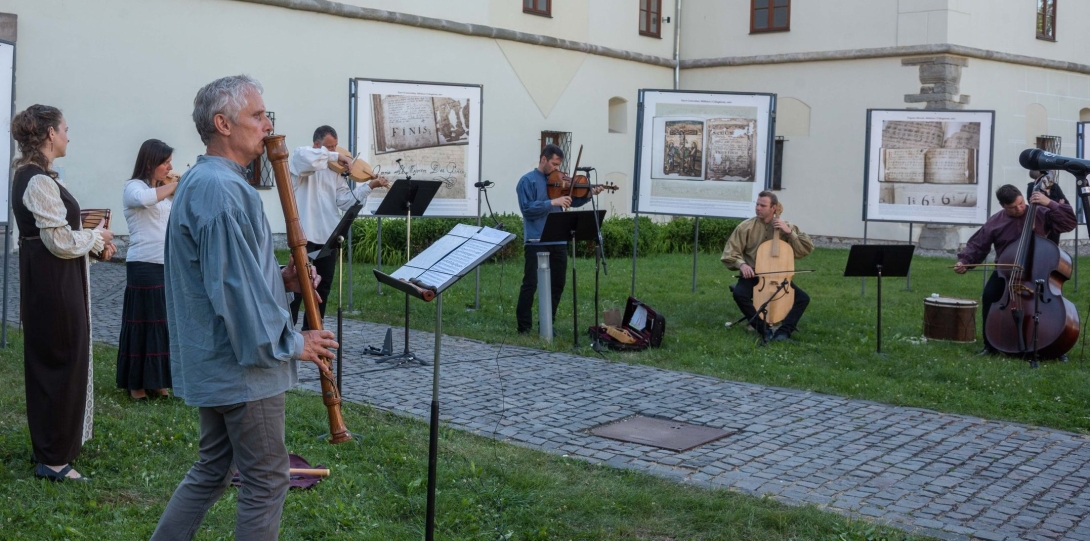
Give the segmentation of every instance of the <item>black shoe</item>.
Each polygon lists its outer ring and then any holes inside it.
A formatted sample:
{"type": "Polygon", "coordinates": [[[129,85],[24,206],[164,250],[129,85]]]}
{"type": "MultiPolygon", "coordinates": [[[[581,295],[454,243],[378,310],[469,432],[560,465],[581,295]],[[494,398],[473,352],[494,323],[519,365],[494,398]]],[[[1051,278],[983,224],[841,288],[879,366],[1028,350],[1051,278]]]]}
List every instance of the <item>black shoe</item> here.
{"type": "Polygon", "coordinates": [[[976,354],[979,356],[991,356],[998,355],[1000,352],[993,347],[989,346],[985,346],[981,351],[976,354]]]}
{"type": "Polygon", "coordinates": [[[791,332],[783,329],[778,329],[772,337],[770,341],[790,341],[791,332]]]}
{"type": "Polygon", "coordinates": [[[71,465],[66,465],[61,471],[55,471],[43,464],[39,463],[35,469],[35,477],[41,479],[46,479],[53,482],[89,482],[90,478],[83,476],[71,478],[66,475],[73,469],[71,465]]]}

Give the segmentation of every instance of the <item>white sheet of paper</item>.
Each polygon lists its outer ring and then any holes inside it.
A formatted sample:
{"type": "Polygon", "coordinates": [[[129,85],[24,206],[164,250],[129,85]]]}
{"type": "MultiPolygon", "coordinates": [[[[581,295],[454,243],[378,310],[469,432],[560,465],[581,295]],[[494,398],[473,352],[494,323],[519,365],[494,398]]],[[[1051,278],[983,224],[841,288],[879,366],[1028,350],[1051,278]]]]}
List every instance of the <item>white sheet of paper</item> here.
{"type": "Polygon", "coordinates": [[[481,228],[478,226],[466,224],[458,224],[447,234],[461,237],[470,238],[477,234],[481,228]]]}
{"type": "Polygon", "coordinates": [[[430,270],[429,270],[416,277],[416,279],[426,285],[434,287],[438,289],[448,282],[454,276],[447,274],[430,270]]]}
{"type": "Polygon", "coordinates": [[[455,249],[467,240],[466,238],[447,235],[439,239],[419,254],[412,258],[406,265],[409,266],[426,269],[430,268],[447,254],[455,249]]]}
{"type": "Polygon", "coordinates": [[[408,279],[415,278],[426,271],[424,269],[416,268],[414,267],[404,266],[393,272],[390,276],[397,279],[410,280],[408,279]]]}
{"type": "Polygon", "coordinates": [[[511,233],[488,227],[483,227],[480,232],[475,235],[472,239],[490,243],[494,245],[503,242],[511,233]]]}
{"type": "Polygon", "coordinates": [[[647,310],[642,306],[637,306],[634,311],[631,319],[629,323],[629,326],[639,331],[642,331],[646,325],[647,321],[647,310]]]}
{"type": "Polygon", "coordinates": [[[473,240],[469,240],[453,251],[435,265],[429,269],[435,271],[454,276],[461,276],[465,274],[471,266],[474,263],[496,245],[490,243],[473,240]]]}

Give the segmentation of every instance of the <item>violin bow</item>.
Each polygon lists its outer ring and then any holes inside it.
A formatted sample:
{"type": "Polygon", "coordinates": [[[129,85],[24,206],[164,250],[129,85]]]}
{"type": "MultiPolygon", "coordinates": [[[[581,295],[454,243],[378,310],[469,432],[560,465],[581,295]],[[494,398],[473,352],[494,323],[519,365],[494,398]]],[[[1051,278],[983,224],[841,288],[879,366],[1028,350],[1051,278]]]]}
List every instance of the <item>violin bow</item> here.
{"type": "MultiPolygon", "coordinates": [[[[814,273],[818,271],[812,269],[810,270],[803,270],[783,271],[779,271],[756,273],[753,274],[754,277],[761,276],[765,276],[787,274],[814,273]]],[[[743,278],[743,276],[739,275],[735,275],[734,278],[743,278]]]]}

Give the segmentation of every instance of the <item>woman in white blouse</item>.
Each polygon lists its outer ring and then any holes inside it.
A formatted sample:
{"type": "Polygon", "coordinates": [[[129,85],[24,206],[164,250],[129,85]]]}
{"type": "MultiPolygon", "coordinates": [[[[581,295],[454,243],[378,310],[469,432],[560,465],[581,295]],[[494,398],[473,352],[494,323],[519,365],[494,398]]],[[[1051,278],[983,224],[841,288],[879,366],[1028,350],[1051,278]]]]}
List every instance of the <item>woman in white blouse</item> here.
{"type": "Polygon", "coordinates": [[[148,391],[155,395],[168,396],[171,383],[169,344],[164,291],[164,241],[174,193],[178,185],[171,163],[173,148],[156,138],[144,142],[139,150],[131,180],[125,183],[123,197],[124,212],[130,235],[127,256],[127,286],[124,299],[117,365],[117,387],[128,391],[135,400],[146,400],[148,391]]]}
{"type": "Polygon", "coordinates": [[[91,438],[93,422],[93,392],[88,253],[100,254],[105,260],[113,255],[112,233],[101,225],[94,229],[83,231],[79,205],[52,167],[54,159],[66,156],[68,126],[60,111],[53,106],[33,105],[12,118],[11,133],[18,144],[20,156],[14,163],[15,174],[12,186],[12,211],[19,229],[20,298],[24,335],[24,369],[28,423],[36,466],[35,476],[55,481],[87,481],[71,464],[85,442],[91,438]]]}

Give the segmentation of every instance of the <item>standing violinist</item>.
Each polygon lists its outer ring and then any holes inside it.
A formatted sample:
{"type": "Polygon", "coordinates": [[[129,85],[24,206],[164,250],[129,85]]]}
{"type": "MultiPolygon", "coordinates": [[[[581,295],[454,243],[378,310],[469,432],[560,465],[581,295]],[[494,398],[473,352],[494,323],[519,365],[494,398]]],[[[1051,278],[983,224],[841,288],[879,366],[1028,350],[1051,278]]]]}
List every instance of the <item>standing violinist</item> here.
{"type": "MultiPolygon", "coordinates": [[[[970,266],[983,262],[994,244],[997,261],[1009,249],[1017,250],[1027,213],[1027,204],[1018,188],[1008,184],[1000,187],[995,194],[1003,209],[992,215],[980,229],[970,238],[965,247],[958,255],[958,262],[953,269],[961,275],[968,271],[970,266]]],[[[1057,235],[1074,230],[1077,224],[1073,209],[1065,202],[1051,200],[1045,193],[1038,191],[1031,194],[1029,202],[1037,205],[1034,226],[1035,233],[1046,238],[1051,234],[1057,235]]],[[[983,290],[981,303],[983,328],[987,328],[986,323],[990,307],[1001,298],[1006,287],[1006,280],[994,270],[983,290]]],[[[997,353],[985,334],[983,354],[993,354],[997,353]]]]}
{"type": "MultiPolygon", "coordinates": [[[[763,337],[767,336],[768,326],[758,315],[753,302],[753,289],[759,283],[761,269],[755,267],[756,254],[761,244],[774,238],[775,229],[780,230],[783,239],[791,246],[795,260],[805,257],[813,251],[813,244],[809,236],[798,228],[777,216],[778,198],[773,192],[765,190],[759,193],[755,209],[756,216],[744,221],[735,228],[725,245],[721,260],[729,269],[740,271],[741,277],[732,289],[735,302],[750,325],[763,337]]],[[[795,330],[810,300],[809,296],[792,281],[790,286],[794,291],[794,302],[789,312],[771,338],[774,342],[788,340],[795,330]]]]}
{"type": "MultiPolygon", "coordinates": [[[[582,206],[591,200],[591,195],[576,199],[566,195],[554,198],[549,198],[547,185],[549,176],[555,172],[566,182],[571,182],[570,178],[558,170],[564,159],[563,149],[549,143],[541,150],[538,166],[521,177],[516,187],[517,196],[523,219],[524,241],[524,274],[516,309],[517,331],[521,334],[529,333],[532,325],[532,306],[537,285],[537,253],[544,252],[550,253],[552,307],[551,312],[554,321],[565,284],[567,261],[567,245],[566,241],[541,242],[540,238],[549,213],[563,211],[570,207],[582,206]]],[[[598,195],[604,187],[596,186],[592,188],[592,195],[598,195]]]]}
{"type": "MultiPolygon", "coordinates": [[[[348,181],[328,166],[339,163],[348,168],[354,160],[349,156],[338,153],[338,134],[331,126],[323,125],[314,130],[312,145],[295,148],[289,163],[294,193],[298,207],[300,222],[308,241],[306,249],[309,254],[320,250],[336,228],[341,218],[341,213],[348,210],[356,203],[365,200],[374,188],[390,186],[387,178],[380,176],[366,183],[360,183],[354,189],[349,186],[348,181]]],[[[312,262],[321,279],[316,289],[319,311],[324,318],[326,301],[333,283],[337,259],[335,254],[331,253],[312,262]]],[[[293,324],[297,321],[302,298],[301,294],[296,293],[290,307],[293,324]]],[[[304,320],[303,329],[308,330],[310,325],[304,320]]]]}

